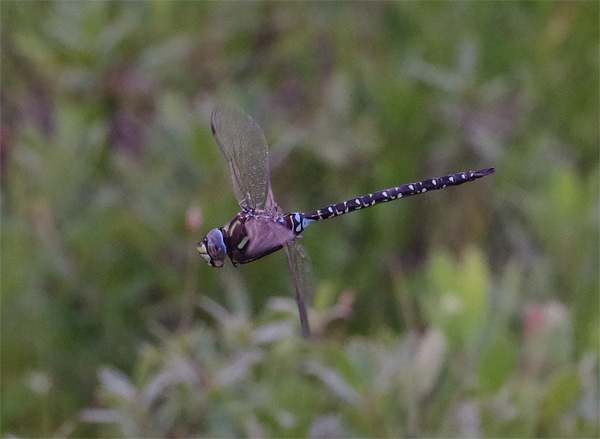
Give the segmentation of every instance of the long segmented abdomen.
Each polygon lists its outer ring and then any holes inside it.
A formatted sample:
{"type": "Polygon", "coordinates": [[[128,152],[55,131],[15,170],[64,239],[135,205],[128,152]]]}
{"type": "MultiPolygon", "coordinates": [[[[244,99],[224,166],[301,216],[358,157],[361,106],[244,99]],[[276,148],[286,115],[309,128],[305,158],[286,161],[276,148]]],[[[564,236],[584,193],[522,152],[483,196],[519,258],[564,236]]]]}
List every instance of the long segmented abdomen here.
{"type": "Polygon", "coordinates": [[[428,191],[443,189],[450,186],[455,186],[484,177],[495,172],[495,167],[477,171],[467,171],[437,178],[410,183],[394,187],[352,199],[339,203],[330,205],[312,212],[304,213],[291,213],[286,215],[288,224],[290,224],[296,234],[300,233],[310,224],[316,221],[323,220],[394,200],[424,193],[428,191]]]}

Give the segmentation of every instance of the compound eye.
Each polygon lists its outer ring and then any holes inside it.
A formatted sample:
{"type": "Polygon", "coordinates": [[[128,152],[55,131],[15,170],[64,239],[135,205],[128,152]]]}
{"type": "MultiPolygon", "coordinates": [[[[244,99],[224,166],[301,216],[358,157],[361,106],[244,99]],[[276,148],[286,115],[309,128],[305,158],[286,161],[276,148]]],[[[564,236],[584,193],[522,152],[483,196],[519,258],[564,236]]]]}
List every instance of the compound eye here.
{"type": "Polygon", "coordinates": [[[227,252],[222,232],[218,229],[212,229],[208,234],[205,240],[207,243],[208,252],[213,260],[218,260],[222,261],[225,259],[227,252]]]}
{"type": "Polygon", "coordinates": [[[227,255],[227,250],[224,241],[223,235],[220,229],[214,229],[210,231],[202,242],[198,243],[197,249],[202,258],[210,265],[214,267],[221,267],[224,265],[224,261],[227,255]]]}

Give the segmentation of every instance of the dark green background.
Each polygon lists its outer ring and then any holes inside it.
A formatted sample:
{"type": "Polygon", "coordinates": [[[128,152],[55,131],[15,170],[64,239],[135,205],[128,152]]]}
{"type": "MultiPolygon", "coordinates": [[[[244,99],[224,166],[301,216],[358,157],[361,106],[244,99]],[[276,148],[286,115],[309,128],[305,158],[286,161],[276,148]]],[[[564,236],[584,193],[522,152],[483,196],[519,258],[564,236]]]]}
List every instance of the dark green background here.
{"type": "Polygon", "coordinates": [[[1,6],[2,360],[2,435],[50,437],[331,436],[581,437],[598,435],[598,261],[599,6],[597,2],[372,2],[359,3],[81,2],[3,2],[1,6]],[[210,133],[209,114],[217,101],[242,107],[260,123],[270,144],[273,188],[277,201],[288,211],[307,211],[392,186],[464,170],[497,167],[496,174],[473,183],[385,205],[312,226],[302,241],[312,259],[315,290],[310,318],[317,336],[311,342],[302,341],[284,254],[279,253],[239,268],[210,269],[194,250],[208,229],[226,224],[237,212],[227,166],[210,133]],[[194,212],[203,214],[202,224],[190,223],[194,212]]]}

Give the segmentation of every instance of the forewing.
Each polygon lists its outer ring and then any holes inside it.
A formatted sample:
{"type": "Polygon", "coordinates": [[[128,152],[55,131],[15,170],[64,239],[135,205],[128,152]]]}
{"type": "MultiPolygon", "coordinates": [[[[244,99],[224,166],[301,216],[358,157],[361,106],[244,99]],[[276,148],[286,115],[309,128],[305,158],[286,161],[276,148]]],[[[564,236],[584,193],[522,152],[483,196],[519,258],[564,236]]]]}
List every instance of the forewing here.
{"type": "Polygon", "coordinates": [[[247,114],[241,110],[231,106],[217,105],[213,111],[211,121],[211,127],[214,138],[228,161],[235,195],[238,202],[243,209],[263,209],[269,190],[270,179],[267,143],[264,135],[258,124],[247,114]]]}
{"type": "Polygon", "coordinates": [[[284,215],[284,212],[282,208],[274,201],[274,197],[270,185],[269,185],[267,198],[265,204],[265,210],[275,215],[276,216],[280,217],[284,215]]]}
{"type": "Polygon", "coordinates": [[[306,250],[297,241],[290,241],[284,247],[287,255],[291,278],[295,291],[303,336],[307,339],[310,335],[310,330],[307,312],[307,302],[312,295],[312,274],[310,266],[310,262],[306,250]]]}
{"type": "Polygon", "coordinates": [[[247,259],[254,259],[270,253],[280,248],[295,237],[293,231],[288,228],[283,224],[266,217],[254,217],[246,220],[245,225],[246,232],[249,239],[245,252],[247,259]]]}

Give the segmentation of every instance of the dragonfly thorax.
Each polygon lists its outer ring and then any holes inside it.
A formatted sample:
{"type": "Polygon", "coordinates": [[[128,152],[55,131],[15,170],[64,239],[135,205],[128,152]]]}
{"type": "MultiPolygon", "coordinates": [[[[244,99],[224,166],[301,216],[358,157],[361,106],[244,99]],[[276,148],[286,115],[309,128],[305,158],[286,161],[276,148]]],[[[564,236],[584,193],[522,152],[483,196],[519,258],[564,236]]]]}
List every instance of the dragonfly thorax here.
{"type": "Polygon", "coordinates": [[[292,230],[294,224],[290,218],[290,214],[283,216],[274,213],[261,210],[242,210],[233,220],[223,227],[211,230],[205,238],[198,245],[198,251],[208,264],[214,267],[220,267],[224,265],[224,260],[228,256],[234,265],[247,263],[263,257],[280,249],[286,244],[302,236],[292,230]]]}
{"type": "Polygon", "coordinates": [[[198,251],[204,260],[210,265],[214,267],[221,267],[224,265],[224,261],[227,255],[227,249],[224,241],[223,232],[218,227],[209,232],[202,242],[198,243],[198,251]]]}

